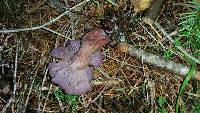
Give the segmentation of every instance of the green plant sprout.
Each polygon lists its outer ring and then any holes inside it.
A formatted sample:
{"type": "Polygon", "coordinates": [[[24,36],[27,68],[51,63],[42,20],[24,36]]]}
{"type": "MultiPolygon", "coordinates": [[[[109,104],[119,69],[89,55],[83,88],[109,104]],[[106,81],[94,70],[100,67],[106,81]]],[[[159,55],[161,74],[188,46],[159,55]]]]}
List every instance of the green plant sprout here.
{"type": "Polygon", "coordinates": [[[200,101],[196,101],[192,107],[193,113],[200,113],[200,101]]]}
{"type": "Polygon", "coordinates": [[[168,59],[172,58],[173,53],[172,52],[171,50],[166,50],[165,52],[164,50],[164,55],[162,56],[166,59],[168,59]]]}
{"type": "Polygon", "coordinates": [[[167,102],[165,97],[160,96],[158,97],[157,98],[156,102],[158,106],[158,110],[157,108],[156,113],[166,113],[166,110],[164,108],[167,102]]]}
{"type": "Polygon", "coordinates": [[[59,101],[64,102],[68,102],[69,106],[70,104],[71,110],[72,112],[76,112],[77,105],[78,101],[77,96],[71,95],[65,93],[61,90],[57,88],[54,92],[54,94],[59,101]]]}

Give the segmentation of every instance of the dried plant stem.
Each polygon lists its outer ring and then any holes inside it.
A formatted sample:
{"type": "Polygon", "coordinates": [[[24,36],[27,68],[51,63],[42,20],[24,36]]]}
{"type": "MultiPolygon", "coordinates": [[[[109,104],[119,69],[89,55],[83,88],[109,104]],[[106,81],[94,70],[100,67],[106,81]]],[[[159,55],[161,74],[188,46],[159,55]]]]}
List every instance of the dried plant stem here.
{"type": "MultiPolygon", "coordinates": [[[[14,87],[13,92],[13,101],[15,102],[16,89],[17,85],[16,83],[17,75],[17,69],[18,59],[19,45],[19,41],[21,40],[16,40],[17,45],[16,43],[16,49],[15,62],[15,66],[13,80],[14,87]]],[[[14,105],[13,103],[12,109],[14,110],[14,105]]]]}
{"type": "MultiPolygon", "coordinates": [[[[165,49],[166,51],[166,47],[157,39],[150,33],[146,27],[139,23],[139,24],[151,37],[152,38],[157,42],[160,44],[164,51],[165,49]]],[[[152,28],[155,32],[156,30],[153,29],[153,26],[152,28]]]]}
{"type": "Polygon", "coordinates": [[[15,106],[14,102],[15,104],[16,89],[17,85],[16,85],[17,71],[18,58],[18,54],[19,50],[18,52],[19,47],[18,49],[19,45],[19,40],[16,40],[16,47],[15,62],[14,72],[13,79],[13,85],[14,83],[13,93],[7,104],[4,106],[3,111],[4,112],[6,112],[7,108],[11,105],[12,105],[12,112],[16,112],[14,110],[14,104],[15,106]]]}
{"type": "Polygon", "coordinates": [[[34,30],[41,29],[57,21],[62,17],[66,15],[72,10],[73,10],[78,7],[85,3],[90,1],[91,0],[86,0],[82,2],[74,6],[75,7],[70,8],[55,18],[46,23],[45,23],[42,25],[29,28],[16,29],[10,30],[5,30],[7,29],[3,30],[0,30],[0,33],[11,33],[15,32],[28,31],[34,30]]]}
{"type": "Polygon", "coordinates": [[[38,109],[41,109],[41,98],[42,90],[44,86],[46,79],[47,81],[47,76],[48,70],[46,67],[43,79],[41,86],[39,90],[38,103],[38,109]]]}
{"type": "MultiPolygon", "coordinates": [[[[121,51],[122,52],[124,52],[130,54],[132,56],[136,57],[138,59],[142,60],[147,63],[148,63],[157,67],[160,67],[169,71],[176,74],[184,76],[187,74],[190,69],[190,67],[186,65],[176,62],[172,60],[167,60],[161,57],[149,52],[142,50],[130,45],[131,44],[124,43],[120,43],[117,45],[117,49],[121,51]]],[[[197,69],[192,77],[198,80],[200,80],[200,73],[197,69]]]]}
{"type": "Polygon", "coordinates": [[[46,27],[44,27],[42,28],[53,33],[59,36],[65,37],[66,39],[71,40],[70,38],[62,34],[50,29],[46,27]]]}
{"type": "Polygon", "coordinates": [[[34,71],[34,75],[32,79],[31,85],[29,89],[25,103],[23,107],[23,110],[20,112],[25,113],[26,111],[26,110],[30,97],[33,87],[33,86],[35,82],[35,81],[38,71],[39,68],[37,67],[39,66],[42,59],[41,59],[35,67],[32,72],[33,73],[34,71]]]}
{"type": "Polygon", "coordinates": [[[43,106],[42,113],[44,113],[47,103],[49,99],[49,95],[53,92],[51,92],[53,85],[51,84],[49,88],[48,94],[47,94],[44,105],[43,106]]]}

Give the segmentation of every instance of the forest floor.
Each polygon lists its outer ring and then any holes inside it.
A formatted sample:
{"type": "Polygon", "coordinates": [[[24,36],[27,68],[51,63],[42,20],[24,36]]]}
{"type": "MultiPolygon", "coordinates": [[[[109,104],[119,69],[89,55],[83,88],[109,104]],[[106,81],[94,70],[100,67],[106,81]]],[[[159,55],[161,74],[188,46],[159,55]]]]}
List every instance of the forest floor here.
{"type": "MultiPolygon", "coordinates": [[[[42,25],[57,17],[68,9],[70,11],[65,15],[49,25],[41,27],[35,30],[31,29],[19,32],[14,32],[0,33],[0,110],[6,113],[11,112],[23,113],[52,112],[66,113],[67,112],[89,112],[87,113],[101,112],[134,113],[141,112],[148,113],[150,112],[163,113],[175,112],[177,100],[181,85],[186,85],[178,102],[178,110],[184,112],[191,112],[200,113],[200,88],[198,80],[192,79],[187,83],[183,83],[184,78],[165,69],[153,66],[125,53],[119,51],[115,48],[115,44],[121,39],[116,38],[121,32],[126,38],[126,42],[131,44],[136,47],[174,61],[182,63],[190,66],[191,63],[174,47],[178,44],[182,45],[188,53],[189,52],[200,60],[200,27],[198,23],[200,23],[200,16],[199,12],[195,15],[194,20],[187,20],[194,23],[192,33],[197,35],[189,37],[188,32],[184,32],[186,36],[181,35],[180,28],[181,14],[191,12],[200,11],[200,5],[195,9],[189,6],[186,0],[163,0],[163,2],[153,6],[147,2],[148,7],[158,7],[153,13],[151,8],[143,9],[139,7],[140,2],[132,2],[128,0],[118,0],[116,3],[112,0],[79,0],[2,0],[0,3],[0,30],[25,28],[29,28],[42,25]],[[106,28],[114,33],[110,37],[110,42],[101,49],[104,55],[103,62],[99,68],[95,69],[95,75],[92,84],[92,90],[83,95],[75,96],[66,94],[55,85],[51,84],[51,79],[48,73],[48,64],[53,60],[49,53],[52,49],[60,45],[65,45],[68,39],[80,39],[89,31],[94,28],[106,28]],[[171,33],[176,43],[169,42],[163,34],[145,21],[145,17],[149,17],[161,25],[170,36],[171,33]]],[[[200,69],[200,66],[197,62],[196,69],[200,69]]],[[[143,1],[145,6],[145,0],[134,0],[137,1],[143,1]]]]}

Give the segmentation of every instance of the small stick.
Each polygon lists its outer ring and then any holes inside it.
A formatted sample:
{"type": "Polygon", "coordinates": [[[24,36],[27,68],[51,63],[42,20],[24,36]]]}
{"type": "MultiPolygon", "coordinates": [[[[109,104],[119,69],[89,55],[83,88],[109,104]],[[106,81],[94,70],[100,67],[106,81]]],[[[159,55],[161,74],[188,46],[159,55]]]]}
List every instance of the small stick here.
{"type": "Polygon", "coordinates": [[[68,37],[64,35],[53,30],[46,27],[44,27],[42,28],[57,35],[60,36],[67,38],[69,40],[73,40],[68,37]]]}
{"type": "MultiPolygon", "coordinates": [[[[14,88],[13,89],[13,98],[14,102],[13,100],[14,104],[12,105],[12,109],[14,110],[15,100],[16,93],[17,83],[16,82],[17,78],[17,74],[18,62],[18,56],[19,52],[18,54],[19,50],[19,41],[21,40],[16,40],[16,49],[15,62],[14,74],[13,79],[14,88]]],[[[13,112],[14,112],[14,111],[13,111],[13,112]]]]}
{"type": "Polygon", "coordinates": [[[11,33],[16,32],[29,31],[34,30],[41,29],[47,26],[52,24],[53,23],[57,21],[62,17],[68,14],[70,11],[75,9],[85,3],[90,1],[91,0],[86,0],[78,4],[71,8],[70,8],[55,18],[46,23],[45,23],[42,25],[37,26],[29,28],[15,29],[11,30],[13,29],[7,30],[8,29],[2,30],[0,30],[0,33],[11,33]]]}
{"type": "MultiPolygon", "coordinates": [[[[125,43],[119,43],[117,46],[117,48],[119,51],[127,53],[131,55],[132,56],[136,57],[138,59],[142,60],[147,63],[148,63],[157,67],[160,67],[167,70],[171,72],[179,75],[184,76],[187,74],[190,69],[190,67],[181,63],[173,61],[174,60],[167,60],[161,57],[154,54],[137,48],[129,44],[125,43]]],[[[196,70],[194,73],[193,78],[199,80],[200,80],[200,74],[199,70],[196,70]]]]}

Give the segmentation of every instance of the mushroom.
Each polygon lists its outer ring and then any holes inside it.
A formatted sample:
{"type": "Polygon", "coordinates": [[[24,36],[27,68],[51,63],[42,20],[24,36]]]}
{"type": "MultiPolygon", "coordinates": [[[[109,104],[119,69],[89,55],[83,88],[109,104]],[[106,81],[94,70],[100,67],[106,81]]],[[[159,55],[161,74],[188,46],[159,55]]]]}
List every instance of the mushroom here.
{"type": "Polygon", "coordinates": [[[102,29],[95,29],[91,31],[87,33],[86,33],[82,40],[70,40],[66,47],[62,47],[62,46],[56,48],[51,51],[50,55],[54,56],[53,57],[58,59],[58,61],[55,61],[51,63],[49,63],[48,70],[49,68],[49,73],[52,78],[52,82],[55,84],[59,85],[61,89],[62,89],[67,93],[73,95],[80,95],[85,93],[91,89],[90,83],[93,78],[93,73],[94,67],[98,67],[101,64],[103,56],[99,48],[106,44],[109,41],[105,33],[102,29]]]}

